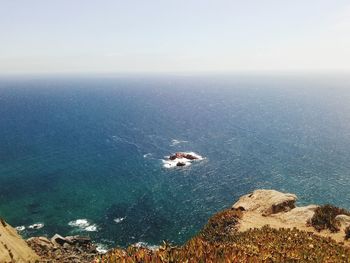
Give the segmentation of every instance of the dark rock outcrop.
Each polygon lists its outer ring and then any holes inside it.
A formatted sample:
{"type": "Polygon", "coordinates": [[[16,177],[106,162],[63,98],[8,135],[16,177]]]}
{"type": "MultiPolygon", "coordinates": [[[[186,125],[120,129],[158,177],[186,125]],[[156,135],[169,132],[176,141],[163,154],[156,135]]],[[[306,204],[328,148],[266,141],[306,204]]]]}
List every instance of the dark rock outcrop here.
{"type": "Polygon", "coordinates": [[[42,258],[42,262],[75,262],[79,263],[88,262],[92,262],[94,258],[98,253],[95,246],[89,237],[77,236],[71,236],[63,237],[57,234],[55,234],[50,240],[45,237],[34,237],[27,240],[28,245],[42,258]]]}
{"type": "Polygon", "coordinates": [[[196,160],[199,158],[191,154],[187,153],[180,152],[176,152],[175,154],[170,156],[169,159],[170,160],[180,159],[184,158],[190,160],[196,160]]]}

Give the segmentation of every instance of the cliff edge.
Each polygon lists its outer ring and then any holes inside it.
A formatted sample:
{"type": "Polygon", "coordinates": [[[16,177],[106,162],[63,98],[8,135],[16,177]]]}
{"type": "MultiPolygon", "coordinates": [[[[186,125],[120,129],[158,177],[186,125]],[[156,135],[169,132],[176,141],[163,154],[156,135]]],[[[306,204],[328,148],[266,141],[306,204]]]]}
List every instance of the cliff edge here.
{"type": "Polygon", "coordinates": [[[9,225],[2,219],[0,219],[0,262],[14,262],[18,263],[25,262],[25,263],[38,261],[40,259],[38,255],[28,246],[25,240],[24,240],[18,235],[16,230],[9,225]]]}

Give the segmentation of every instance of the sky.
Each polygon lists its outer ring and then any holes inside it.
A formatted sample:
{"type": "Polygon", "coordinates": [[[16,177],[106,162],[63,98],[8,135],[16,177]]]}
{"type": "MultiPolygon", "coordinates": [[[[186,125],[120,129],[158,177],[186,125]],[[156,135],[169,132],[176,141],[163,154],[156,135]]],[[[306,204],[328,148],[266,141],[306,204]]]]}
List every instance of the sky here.
{"type": "Polygon", "coordinates": [[[305,71],[350,71],[350,1],[346,0],[191,0],[61,0],[0,0],[0,73],[97,73],[178,72],[305,71]]]}

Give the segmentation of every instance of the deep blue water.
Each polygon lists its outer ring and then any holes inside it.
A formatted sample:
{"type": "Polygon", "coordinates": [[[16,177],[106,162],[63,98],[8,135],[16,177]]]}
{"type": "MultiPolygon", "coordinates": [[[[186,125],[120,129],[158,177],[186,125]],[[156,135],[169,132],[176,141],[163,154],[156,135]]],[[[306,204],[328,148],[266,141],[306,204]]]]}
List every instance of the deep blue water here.
{"type": "Polygon", "coordinates": [[[25,230],[22,235],[88,234],[96,241],[110,246],[125,245],[141,241],[155,245],[165,239],[178,244],[185,241],[198,231],[212,214],[233,204],[239,196],[257,188],[269,188],[296,193],[300,203],[332,203],[350,209],[350,77],[328,76],[259,76],[178,77],[174,76],[152,77],[43,77],[1,78],[0,83],[0,215],[14,226],[43,222],[46,226],[39,230],[25,230]],[[160,160],[166,155],[180,150],[197,152],[207,159],[182,169],[164,169],[160,160]],[[99,228],[97,232],[86,232],[70,226],[68,222],[84,217],[99,228]],[[188,141],[173,146],[172,139],[188,141]],[[117,224],[115,218],[126,218],[117,224]]]}

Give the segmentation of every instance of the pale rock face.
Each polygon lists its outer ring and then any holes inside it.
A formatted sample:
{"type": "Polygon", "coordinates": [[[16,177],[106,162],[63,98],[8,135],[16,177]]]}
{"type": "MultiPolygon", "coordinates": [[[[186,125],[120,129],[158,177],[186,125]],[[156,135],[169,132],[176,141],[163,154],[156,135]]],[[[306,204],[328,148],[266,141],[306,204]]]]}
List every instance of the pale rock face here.
{"type": "Polygon", "coordinates": [[[305,223],[309,221],[313,216],[317,207],[319,207],[316,205],[307,205],[309,206],[301,207],[297,207],[285,213],[280,214],[276,215],[271,215],[273,216],[277,216],[283,221],[294,224],[295,223],[305,223]]]}
{"type": "Polygon", "coordinates": [[[347,228],[345,227],[350,226],[350,216],[344,215],[339,215],[335,217],[335,220],[340,224],[341,228],[347,228]]]}
{"type": "Polygon", "coordinates": [[[281,212],[285,212],[289,211],[295,207],[295,202],[297,199],[296,195],[288,193],[283,193],[273,190],[268,190],[261,189],[253,191],[253,193],[242,196],[232,207],[237,209],[242,208],[246,211],[254,211],[260,213],[265,216],[281,212]]]}
{"type": "Polygon", "coordinates": [[[16,230],[6,223],[1,219],[0,228],[0,262],[7,262],[26,263],[30,262],[31,263],[37,262],[41,259],[39,257],[28,245],[18,234],[16,230]]]}

